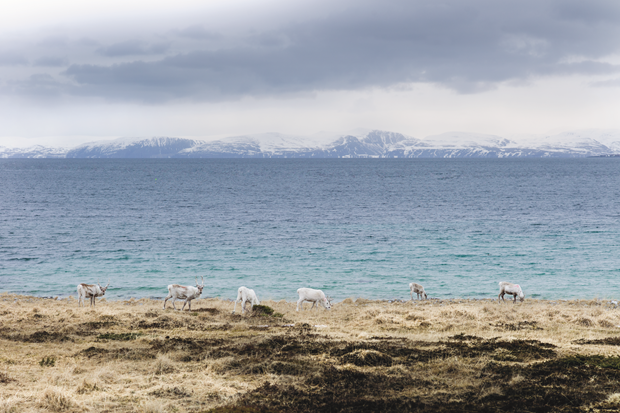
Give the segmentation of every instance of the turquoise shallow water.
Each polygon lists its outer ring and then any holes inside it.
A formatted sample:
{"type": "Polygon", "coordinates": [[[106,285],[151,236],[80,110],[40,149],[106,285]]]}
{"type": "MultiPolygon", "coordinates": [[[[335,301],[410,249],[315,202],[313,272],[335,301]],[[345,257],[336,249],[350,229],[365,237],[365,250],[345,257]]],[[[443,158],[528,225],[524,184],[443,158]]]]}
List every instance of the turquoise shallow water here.
{"type": "Polygon", "coordinates": [[[0,159],[0,290],[41,296],[74,295],[78,282],[112,281],[106,298],[164,297],[169,283],[192,284],[195,276],[205,276],[205,295],[233,299],[240,284],[256,289],[260,298],[296,300],[296,289],[303,286],[320,288],[335,299],[363,296],[369,298],[408,298],[408,282],[421,282],[431,297],[496,297],[498,280],[519,282],[528,298],[620,298],[620,159],[586,159],[290,159],[104,160],[0,159]]]}

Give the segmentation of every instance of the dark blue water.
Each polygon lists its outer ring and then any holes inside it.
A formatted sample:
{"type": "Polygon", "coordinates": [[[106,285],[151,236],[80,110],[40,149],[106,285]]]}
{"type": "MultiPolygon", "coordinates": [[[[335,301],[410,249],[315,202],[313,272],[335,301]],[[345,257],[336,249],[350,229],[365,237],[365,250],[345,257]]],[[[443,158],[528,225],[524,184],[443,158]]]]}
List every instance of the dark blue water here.
{"type": "Polygon", "coordinates": [[[154,160],[0,160],[0,290],[35,295],[75,295],[75,285],[81,282],[112,282],[106,298],[163,297],[169,283],[193,284],[195,276],[205,276],[205,295],[233,298],[241,284],[255,289],[261,298],[296,300],[296,289],[303,286],[320,288],[336,299],[351,297],[385,298],[408,297],[408,282],[423,283],[431,297],[496,297],[498,280],[520,283],[527,297],[554,298],[608,298],[620,296],[620,159],[586,159],[384,159],[248,160],[240,159],[154,160]]]}

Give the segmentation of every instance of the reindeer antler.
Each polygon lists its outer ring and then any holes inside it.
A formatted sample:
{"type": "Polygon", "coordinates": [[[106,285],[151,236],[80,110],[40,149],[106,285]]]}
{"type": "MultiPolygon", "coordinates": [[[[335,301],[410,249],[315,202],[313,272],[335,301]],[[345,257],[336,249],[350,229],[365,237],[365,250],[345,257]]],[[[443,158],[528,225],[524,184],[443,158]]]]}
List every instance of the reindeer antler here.
{"type": "Polygon", "coordinates": [[[203,288],[204,286],[204,278],[201,274],[202,284],[203,288]]]}
{"type": "Polygon", "coordinates": [[[107,284],[105,288],[107,289],[110,284],[110,279],[109,279],[107,284]]]}

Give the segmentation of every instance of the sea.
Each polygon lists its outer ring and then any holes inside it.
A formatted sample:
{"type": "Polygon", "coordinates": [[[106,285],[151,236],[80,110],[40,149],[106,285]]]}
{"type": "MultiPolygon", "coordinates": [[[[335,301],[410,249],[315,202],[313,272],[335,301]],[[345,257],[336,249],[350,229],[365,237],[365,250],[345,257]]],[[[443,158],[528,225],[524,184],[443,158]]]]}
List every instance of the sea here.
{"type": "Polygon", "coordinates": [[[518,159],[0,159],[0,291],[45,297],[75,297],[77,283],[111,283],[105,297],[109,300],[166,296],[168,284],[194,285],[204,280],[204,297],[235,298],[238,286],[253,288],[261,299],[296,301],[298,287],[319,288],[336,301],[348,298],[409,299],[409,282],[423,284],[430,298],[497,298],[499,280],[519,283],[528,299],[620,299],[620,159],[606,158],[554,159],[518,159]]]}

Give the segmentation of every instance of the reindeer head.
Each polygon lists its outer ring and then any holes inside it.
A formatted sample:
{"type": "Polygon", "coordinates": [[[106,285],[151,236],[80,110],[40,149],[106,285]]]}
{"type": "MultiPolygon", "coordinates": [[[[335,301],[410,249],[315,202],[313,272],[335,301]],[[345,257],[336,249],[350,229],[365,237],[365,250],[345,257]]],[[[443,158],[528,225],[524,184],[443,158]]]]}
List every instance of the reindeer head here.
{"type": "Polygon", "coordinates": [[[518,296],[521,302],[523,302],[525,297],[523,292],[520,286],[518,285],[516,285],[518,291],[518,296]]]}
{"type": "Polygon", "coordinates": [[[200,294],[202,293],[204,286],[204,279],[201,275],[202,283],[201,285],[198,284],[197,277],[196,278],[196,286],[200,294]]]}
{"type": "Polygon", "coordinates": [[[332,303],[332,299],[328,296],[326,296],[322,301],[323,306],[327,309],[331,309],[332,303]]]}
{"type": "Polygon", "coordinates": [[[110,280],[108,280],[108,282],[106,286],[104,287],[101,286],[98,280],[97,283],[100,289],[101,289],[102,295],[104,295],[106,291],[110,284],[110,280]]]}

